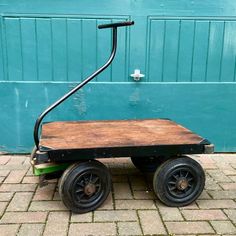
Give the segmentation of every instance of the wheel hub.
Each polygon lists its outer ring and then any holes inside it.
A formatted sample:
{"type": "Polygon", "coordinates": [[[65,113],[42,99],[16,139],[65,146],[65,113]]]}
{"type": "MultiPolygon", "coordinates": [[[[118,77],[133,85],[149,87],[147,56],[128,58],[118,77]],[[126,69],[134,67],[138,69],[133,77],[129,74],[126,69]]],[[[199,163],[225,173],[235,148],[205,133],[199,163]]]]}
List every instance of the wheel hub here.
{"type": "Polygon", "coordinates": [[[89,196],[95,193],[96,191],[96,186],[94,184],[91,183],[87,184],[84,188],[84,193],[89,196]]]}
{"type": "Polygon", "coordinates": [[[188,186],[189,184],[187,179],[186,178],[182,178],[178,180],[176,184],[176,187],[180,190],[185,190],[188,186]]]}

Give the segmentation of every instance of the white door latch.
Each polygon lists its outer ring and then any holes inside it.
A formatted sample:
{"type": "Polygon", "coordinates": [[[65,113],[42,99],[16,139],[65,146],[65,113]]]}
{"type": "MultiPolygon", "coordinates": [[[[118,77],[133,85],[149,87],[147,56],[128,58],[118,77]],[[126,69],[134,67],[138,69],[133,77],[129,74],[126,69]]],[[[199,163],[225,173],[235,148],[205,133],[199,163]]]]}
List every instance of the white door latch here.
{"type": "Polygon", "coordinates": [[[145,77],[145,75],[140,73],[140,69],[135,69],[133,74],[129,75],[132,77],[134,77],[132,78],[136,81],[140,81],[141,79],[141,78],[145,77]]]}

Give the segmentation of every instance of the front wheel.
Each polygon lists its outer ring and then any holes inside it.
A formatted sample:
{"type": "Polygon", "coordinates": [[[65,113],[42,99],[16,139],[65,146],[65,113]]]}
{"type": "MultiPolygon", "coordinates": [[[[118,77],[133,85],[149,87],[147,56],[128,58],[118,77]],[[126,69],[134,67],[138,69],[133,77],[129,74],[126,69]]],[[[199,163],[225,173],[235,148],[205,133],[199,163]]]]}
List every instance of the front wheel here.
{"type": "Polygon", "coordinates": [[[62,200],[66,207],[73,212],[78,213],[84,213],[95,210],[105,201],[110,191],[111,185],[111,179],[109,171],[105,165],[97,161],[94,160],[72,165],[64,172],[61,178],[59,186],[59,193],[62,200]]]}
{"type": "Polygon", "coordinates": [[[167,205],[176,207],[185,206],[195,201],[199,196],[202,192],[205,184],[205,174],[203,169],[199,163],[192,159],[188,157],[180,157],[175,159],[171,159],[163,163],[156,171],[153,178],[153,185],[154,191],[157,196],[163,203],[167,205]]]}

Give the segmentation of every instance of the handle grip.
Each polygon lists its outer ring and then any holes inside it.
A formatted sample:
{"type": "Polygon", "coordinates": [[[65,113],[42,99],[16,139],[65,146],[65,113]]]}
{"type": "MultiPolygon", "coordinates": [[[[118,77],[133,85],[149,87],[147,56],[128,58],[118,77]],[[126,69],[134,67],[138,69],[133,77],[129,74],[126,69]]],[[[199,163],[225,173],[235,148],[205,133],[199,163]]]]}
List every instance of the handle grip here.
{"type": "Polygon", "coordinates": [[[120,27],[125,27],[129,26],[134,25],[134,21],[124,21],[126,22],[121,22],[106,24],[98,25],[98,28],[101,29],[109,28],[120,27]]]}

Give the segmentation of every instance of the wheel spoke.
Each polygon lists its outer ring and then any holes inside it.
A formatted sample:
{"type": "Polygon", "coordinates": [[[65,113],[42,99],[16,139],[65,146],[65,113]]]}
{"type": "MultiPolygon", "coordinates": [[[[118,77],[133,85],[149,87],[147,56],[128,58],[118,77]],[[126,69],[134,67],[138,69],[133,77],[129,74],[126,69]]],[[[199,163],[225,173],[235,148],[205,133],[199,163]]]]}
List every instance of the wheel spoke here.
{"type": "Polygon", "coordinates": [[[75,184],[81,187],[84,187],[84,182],[83,181],[79,181],[75,184]]]}
{"type": "Polygon", "coordinates": [[[85,189],[81,188],[77,190],[76,189],[76,193],[84,192],[84,190],[85,189]]]}
{"type": "Polygon", "coordinates": [[[99,177],[95,177],[95,179],[94,177],[92,183],[95,184],[99,179],[99,177]]]}
{"type": "Polygon", "coordinates": [[[83,176],[85,181],[85,184],[88,184],[90,182],[91,174],[93,173],[88,172],[90,173],[87,173],[83,176]]]}
{"type": "Polygon", "coordinates": [[[79,195],[79,200],[82,200],[84,198],[85,194],[86,193],[83,193],[79,195]]]}
{"type": "Polygon", "coordinates": [[[190,177],[191,178],[187,178],[188,182],[190,182],[194,179],[190,177]]]}
{"type": "Polygon", "coordinates": [[[177,181],[179,177],[178,175],[173,175],[173,176],[177,181]]]}
{"type": "Polygon", "coordinates": [[[93,174],[92,173],[90,174],[89,183],[91,183],[93,178],[93,174]]]}
{"type": "Polygon", "coordinates": [[[168,186],[170,191],[172,191],[176,189],[176,186],[171,186],[173,187],[168,186]]]}
{"type": "Polygon", "coordinates": [[[176,185],[176,182],[172,181],[169,181],[168,184],[175,185],[176,185]]]}

